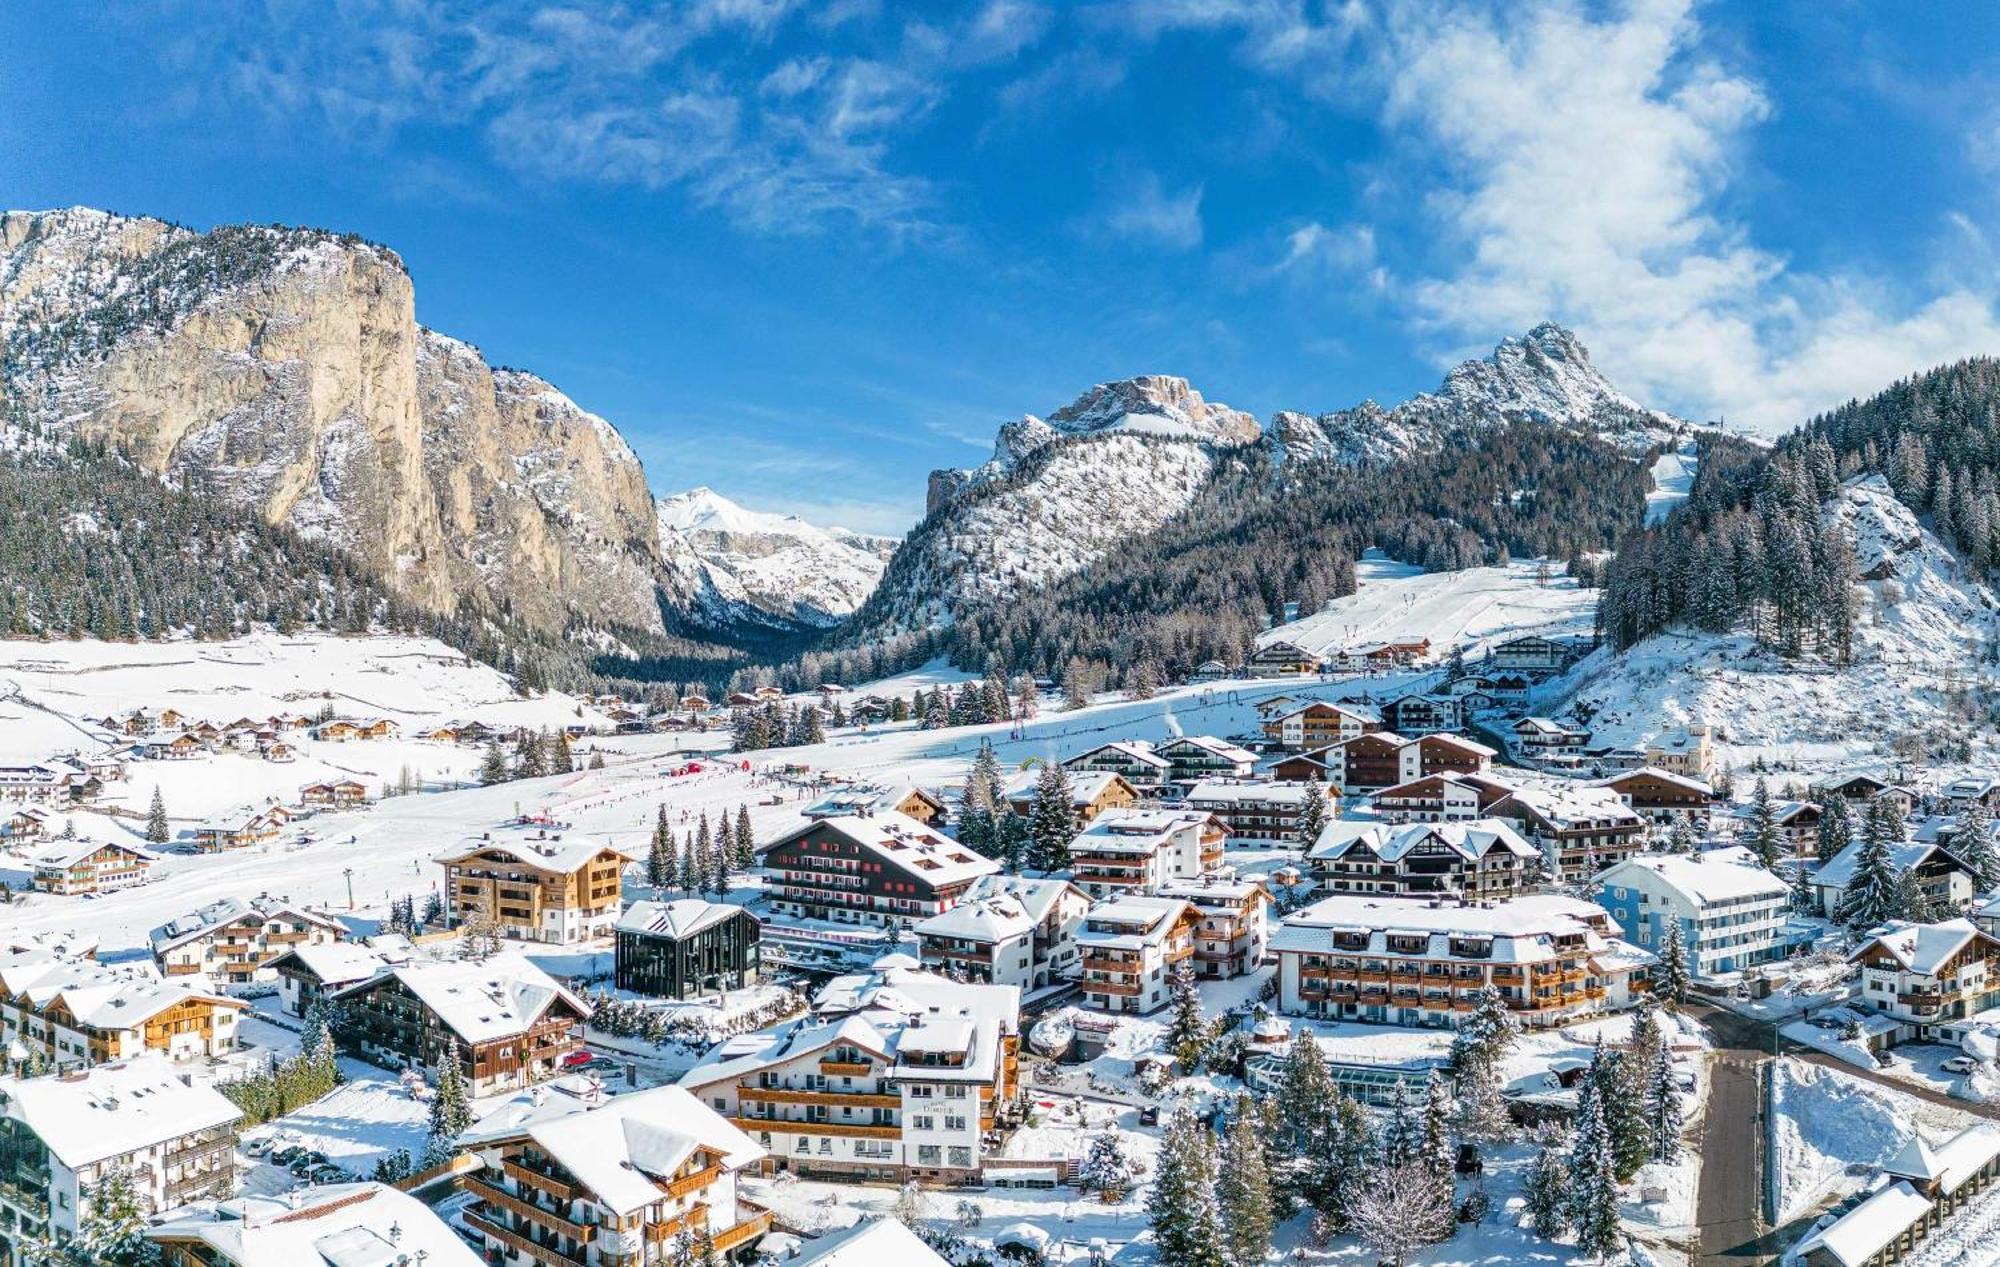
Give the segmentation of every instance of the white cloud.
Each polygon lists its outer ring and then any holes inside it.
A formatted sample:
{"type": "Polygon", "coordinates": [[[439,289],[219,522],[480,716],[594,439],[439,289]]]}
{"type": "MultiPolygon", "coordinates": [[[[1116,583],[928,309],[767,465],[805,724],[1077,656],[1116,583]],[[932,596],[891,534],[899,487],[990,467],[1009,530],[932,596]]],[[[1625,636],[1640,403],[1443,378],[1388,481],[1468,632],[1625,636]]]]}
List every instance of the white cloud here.
{"type": "Polygon", "coordinates": [[[1204,189],[1199,184],[1175,194],[1164,190],[1156,174],[1141,172],[1127,179],[1108,196],[1103,225],[1114,235],[1157,246],[1185,250],[1199,246],[1204,236],[1200,207],[1204,189]]]}

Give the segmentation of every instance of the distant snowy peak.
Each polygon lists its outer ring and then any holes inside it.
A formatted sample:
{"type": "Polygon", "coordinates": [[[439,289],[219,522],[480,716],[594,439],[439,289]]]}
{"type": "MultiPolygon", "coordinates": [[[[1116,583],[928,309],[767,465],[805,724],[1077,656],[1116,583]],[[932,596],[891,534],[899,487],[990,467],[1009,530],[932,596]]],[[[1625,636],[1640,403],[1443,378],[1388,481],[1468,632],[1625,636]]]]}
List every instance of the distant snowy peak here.
{"type": "Polygon", "coordinates": [[[854,612],[871,595],[898,540],[813,525],[796,516],[752,511],[705,486],[658,500],[657,519],[663,552],[669,557],[693,557],[702,571],[705,591],[701,597],[711,619],[829,627],[854,612]]]}
{"type": "Polygon", "coordinates": [[[1610,384],[1592,363],[1588,351],[1570,330],[1545,322],[1521,337],[1504,339],[1489,357],[1464,362],[1448,372],[1439,388],[1387,409],[1371,399],[1346,410],[1316,416],[1286,411],[1274,416],[1270,439],[1286,460],[1325,460],[1349,465],[1392,461],[1435,447],[1456,431],[1514,423],[1545,424],[1594,435],[1635,456],[1691,429],[1690,424],[1663,412],[1645,408],[1610,384]]]}

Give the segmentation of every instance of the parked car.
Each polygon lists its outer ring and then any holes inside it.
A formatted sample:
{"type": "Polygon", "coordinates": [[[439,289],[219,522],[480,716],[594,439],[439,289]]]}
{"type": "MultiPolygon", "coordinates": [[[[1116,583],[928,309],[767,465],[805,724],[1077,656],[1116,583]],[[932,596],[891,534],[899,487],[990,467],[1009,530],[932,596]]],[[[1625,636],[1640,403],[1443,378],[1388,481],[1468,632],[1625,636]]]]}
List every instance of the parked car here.
{"type": "Polygon", "coordinates": [[[260,1137],[250,1140],[244,1147],[244,1152],[248,1155],[254,1157],[261,1157],[271,1150],[275,1141],[268,1137],[260,1137]]]}
{"type": "Polygon", "coordinates": [[[345,1182],[350,1179],[349,1173],[341,1167],[330,1163],[325,1163],[314,1167],[309,1171],[307,1176],[314,1184],[328,1184],[345,1182]]]}
{"type": "Polygon", "coordinates": [[[600,1059],[596,1054],[586,1049],[580,1048],[565,1055],[562,1060],[562,1066],[566,1069],[579,1069],[588,1066],[594,1061],[600,1059]]]}
{"type": "Polygon", "coordinates": [[[1975,1072],[1978,1067],[1978,1062],[1970,1056],[1958,1056],[1944,1060],[1939,1067],[1945,1072],[1956,1074],[1969,1074],[1975,1072]]]}
{"type": "Polygon", "coordinates": [[[275,1164],[282,1166],[288,1166],[302,1154],[306,1151],[302,1147],[295,1145],[286,1145],[270,1152],[268,1160],[275,1164]]]}

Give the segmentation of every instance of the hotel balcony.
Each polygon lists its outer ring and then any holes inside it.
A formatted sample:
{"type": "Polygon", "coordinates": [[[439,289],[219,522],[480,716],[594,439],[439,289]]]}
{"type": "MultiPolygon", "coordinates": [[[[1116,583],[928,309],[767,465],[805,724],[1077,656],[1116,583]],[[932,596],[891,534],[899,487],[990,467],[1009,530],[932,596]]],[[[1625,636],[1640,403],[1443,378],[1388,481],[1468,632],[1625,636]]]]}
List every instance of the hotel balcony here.
{"type": "Polygon", "coordinates": [[[594,1234],[594,1228],[576,1222],[555,1211],[511,1194],[475,1173],[462,1176],[461,1183],[463,1190],[477,1197],[492,1209],[503,1210],[580,1242],[588,1242],[594,1234]]]}
{"type": "Polygon", "coordinates": [[[472,1211],[467,1211],[461,1216],[466,1227],[502,1244],[544,1267],[586,1267],[585,1263],[558,1250],[511,1231],[499,1223],[472,1211]]]}

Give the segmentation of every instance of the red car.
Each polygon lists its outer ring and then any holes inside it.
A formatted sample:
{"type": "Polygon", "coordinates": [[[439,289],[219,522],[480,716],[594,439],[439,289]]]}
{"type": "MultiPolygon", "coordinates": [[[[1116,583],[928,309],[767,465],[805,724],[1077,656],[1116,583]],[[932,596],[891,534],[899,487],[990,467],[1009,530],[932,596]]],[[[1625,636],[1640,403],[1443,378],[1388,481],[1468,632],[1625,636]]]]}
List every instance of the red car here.
{"type": "Polygon", "coordinates": [[[596,1058],[595,1054],[587,1049],[580,1048],[565,1055],[560,1062],[564,1068],[573,1068],[589,1063],[596,1058]]]}

